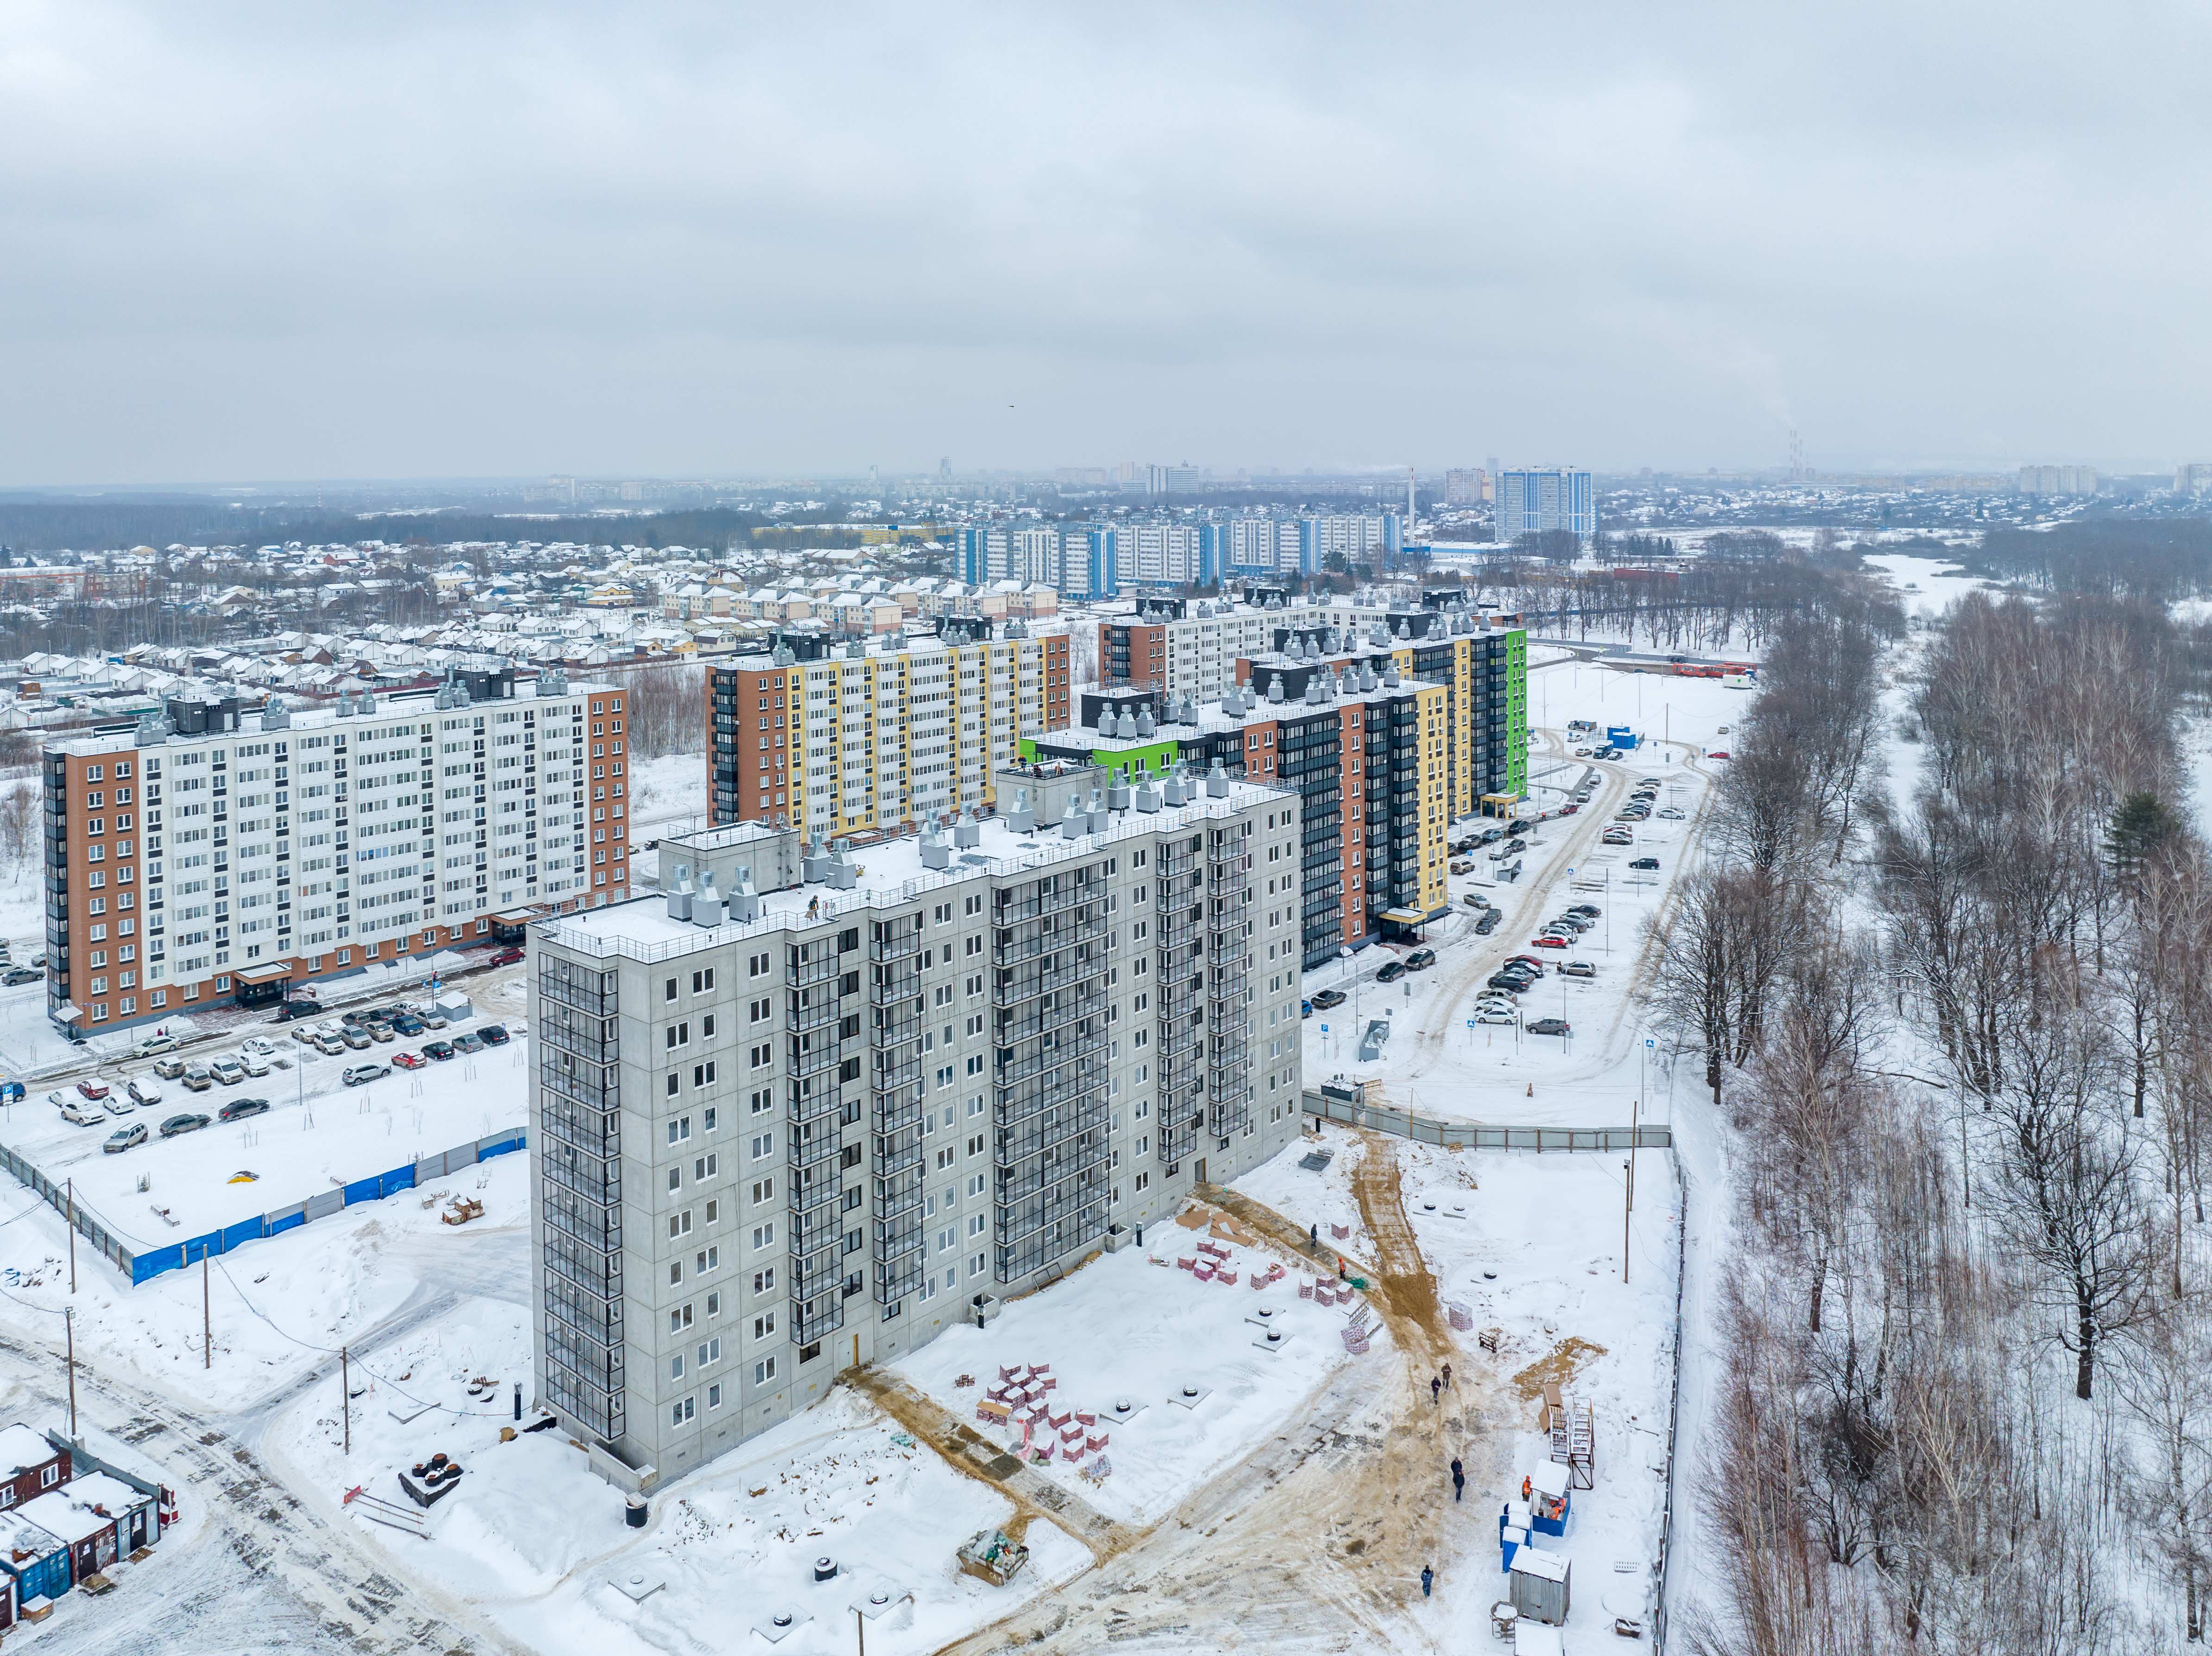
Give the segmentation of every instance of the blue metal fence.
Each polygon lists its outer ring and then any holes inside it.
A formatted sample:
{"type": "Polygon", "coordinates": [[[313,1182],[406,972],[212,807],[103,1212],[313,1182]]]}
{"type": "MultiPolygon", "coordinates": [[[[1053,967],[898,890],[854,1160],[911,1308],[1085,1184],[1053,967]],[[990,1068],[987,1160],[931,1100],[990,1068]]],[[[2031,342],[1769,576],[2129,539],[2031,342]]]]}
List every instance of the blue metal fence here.
{"type": "MultiPolygon", "coordinates": [[[[210,1256],[227,1253],[245,1243],[272,1236],[357,1203],[382,1199],[492,1156],[523,1149],[526,1143],[526,1131],[518,1128],[487,1137],[349,1184],[340,1189],[179,1242],[151,1250],[134,1251],[121,1246],[79,1205],[75,1215],[76,1225],[137,1283],[210,1256]]],[[[0,1162],[66,1214],[68,1208],[47,1180],[7,1152],[0,1151],[0,1162]]]]}

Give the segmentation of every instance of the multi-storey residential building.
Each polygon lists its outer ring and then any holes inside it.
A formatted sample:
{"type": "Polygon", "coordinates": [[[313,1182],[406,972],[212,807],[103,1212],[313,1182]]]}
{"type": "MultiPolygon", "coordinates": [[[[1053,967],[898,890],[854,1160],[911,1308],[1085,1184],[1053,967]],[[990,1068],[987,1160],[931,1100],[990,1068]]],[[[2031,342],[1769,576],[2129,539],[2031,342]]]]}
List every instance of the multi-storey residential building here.
{"type": "Polygon", "coordinates": [[[1555,467],[1508,470],[1496,476],[1496,542],[1509,544],[1525,535],[1565,530],[1587,539],[1595,535],[1597,528],[1593,480],[1588,470],[1555,467]]]}
{"type": "Polygon", "coordinates": [[[637,1485],[689,1471],[823,1396],[846,1366],[893,1358],[1170,1214],[1198,1181],[1226,1181],[1273,1155],[1297,1132],[1299,1054],[1297,798],[1282,788],[1217,776],[1131,789],[1082,767],[1006,776],[1023,798],[997,817],[865,848],[809,851],[797,831],[748,823],[660,845],[663,896],[545,921],[532,931],[532,1112],[534,1348],[538,1393],[614,1478],[637,1485]]]}
{"type": "Polygon", "coordinates": [[[1446,689],[1446,772],[1452,815],[1462,817],[1480,810],[1486,796],[1521,796],[1527,791],[1527,634],[1513,618],[1468,610],[1454,592],[1427,594],[1418,609],[1346,602],[1285,607],[1278,597],[1261,602],[1139,600],[1129,617],[1099,622],[1099,681],[1103,687],[1128,686],[1164,692],[1171,701],[1212,701],[1251,676],[1251,664],[1295,646],[1300,660],[1322,658],[1342,670],[1384,652],[1403,676],[1441,683],[1446,689]]]}
{"type": "Polygon", "coordinates": [[[1063,627],[944,619],[936,635],[888,637],[872,645],[786,634],[769,655],[745,657],[710,671],[708,692],[709,821],[718,825],[770,819],[788,822],[815,839],[896,832],[935,814],[981,809],[996,802],[995,773],[1017,755],[1019,737],[1067,721],[1069,640],[1063,627]]]}
{"type": "Polygon", "coordinates": [[[44,750],[49,1016],[70,1036],[161,1017],[223,996],[250,1005],[281,999],[289,986],[517,929],[536,913],[628,898],[626,694],[605,685],[569,685],[556,673],[522,681],[509,669],[456,674],[444,688],[339,699],[335,706],[295,713],[276,698],[253,712],[237,699],[176,701],[135,725],[47,743],[44,750]]]}
{"type": "Polygon", "coordinates": [[[2039,496],[2094,495],[2098,491],[2098,474],[2094,466],[2068,464],[2051,465],[2024,465],[2019,469],[2017,488],[2021,494],[2039,496]]]}
{"type": "Polygon", "coordinates": [[[1456,506],[1479,504],[1491,498],[1491,478],[1483,467],[1448,469],[1444,476],[1445,504],[1456,506]]]}
{"type": "Polygon", "coordinates": [[[1049,762],[1084,762],[1133,779],[1194,765],[1295,789],[1300,802],[1299,947],[1303,964],[1310,968],[1382,937],[1406,935],[1447,909],[1446,860],[1451,801],[1447,724],[1452,701],[1445,684],[1407,679],[1386,648],[1328,661],[1303,654],[1269,654],[1249,663],[1250,684],[1233,687],[1215,707],[1141,688],[1101,689],[1082,695],[1083,723],[1024,743],[1026,755],[1049,762]]]}

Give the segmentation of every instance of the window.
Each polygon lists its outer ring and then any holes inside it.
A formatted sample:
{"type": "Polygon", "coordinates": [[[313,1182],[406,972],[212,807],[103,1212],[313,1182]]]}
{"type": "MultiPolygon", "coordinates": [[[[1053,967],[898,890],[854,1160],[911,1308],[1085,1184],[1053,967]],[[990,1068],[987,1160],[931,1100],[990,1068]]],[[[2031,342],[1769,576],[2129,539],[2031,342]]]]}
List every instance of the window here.
{"type": "Polygon", "coordinates": [[[708,1386],[707,1392],[707,1406],[710,1411],[721,1406],[723,1387],[719,1383],[708,1386]]]}
{"type": "Polygon", "coordinates": [[[717,1078],[717,1066],[715,1061],[709,1061],[694,1066],[692,1083],[695,1088],[702,1088],[714,1083],[717,1078]]]}
{"type": "Polygon", "coordinates": [[[685,1210],[678,1213],[670,1215],[668,1221],[668,1234],[672,1239],[689,1234],[692,1228],[693,1215],[691,1210],[685,1210]]]}
{"type": "Polygon", "coordinates": [[[694,1159],[694,1180],[703,1180],[714,1176],[718,1171],[718,1157],[717,1154],[710,1154],[694,1159]]]}
{"type": "Polygon", "coordinates": [[[769,1267],[753,1273],[753,1289],[757,1294],[774,1291],[775,1281],[775,1271],[774,1267],[769,1267]]]}
{"type": "Polygon", "coordinates": [[[774,1334],[776,1327],[776,1317],[775,1312],[771,1311],[756,1316],[753,1319],[753,1337],[757,1339],[766,1338],[774,1334]]]}
{"type": "Polygon", "coordinates": [[[678,980],[673,977],[665,980],[664,999],[667,1001],[673,1001],[677,998],[678,991],[678,980]]]}
{"type": "Polygon", "coordinates": [[[710,1272],[719,1268],[719,1246],[712,1246],[697,1253],[695,1260],[695,1269],[700,1275],[710,1272]]]}
{"type": "Polygon", "coordinates": [[[714,987],[714,970],[711,967],[702,970],[694,971],[692,974],[692,992],[698,993],[712,992],[714,987]]]}
{"type": "Polygon", "coordinates": [[[669,1314],[670,1330],[671,1333],[678,1333],[690,1327],[692,1322],[693,1307],[688,1303],[682,1307],[672,1309],[669,1314]]]}
{"type": "Polygon", "coordinates": [[[764,1384],[774,1380],[777,1373],[777,1357],[771,1356],[756,1362],[754,1378],[756,1384],[764,1384]]]}
{"type": "Polygon", "coordinates": [[[772,1201],[775,1196],[775,1180],[773,1177],[753,1180],[751,1187],[751,1200],[757,1204],[772,1201]]]}
{"type": "MultiPolygon", "coordinates": [[[[696,1416],[695,1400],[694,1397],[686,1397],[672,1406],[672,1424],[680,1427],[690,1422],[696,1416]]],[[[675,1360],[680,1369],[681,1357],[675,1360]]]]}
{"type": "Polygon", "coordinates": [[[775,1240],[775,1225],[772,1222],[753,1227],[751,1246],[756,1249],[773,1246],[775,1240]]]}
{"type": "Polygon", "coordinates": [[[680,1191],[682,1185],[682,1175],[680,1167],[672,1167],[668,1169],[667,1182],[667,1189],[672,1192],[680,1191]]]}
{"type": "Polygon", "coordinates": [[[688,1140],[691,1133],[691,1119],[689,1116],[669,1121],[666,1125],[667,1143],[672,1145],[688,1140]]]}
{"type": "Polygon", "coordinates": [[[670,1360],[670,1378],[680,1380],[684,1376],[685,1370],[685,1357],[681,1352],[672,1356],[670,1360]]]}

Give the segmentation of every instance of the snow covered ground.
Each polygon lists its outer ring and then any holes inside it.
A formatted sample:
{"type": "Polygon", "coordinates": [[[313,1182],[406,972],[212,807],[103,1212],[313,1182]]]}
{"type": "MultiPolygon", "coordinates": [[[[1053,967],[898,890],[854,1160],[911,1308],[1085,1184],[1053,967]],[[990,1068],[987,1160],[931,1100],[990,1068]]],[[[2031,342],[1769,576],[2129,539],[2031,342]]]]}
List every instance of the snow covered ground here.
{"type": "Polygon", "coordinates": [[[556,1429],[498,1441],[512,1420],[512,1382],[528,1374],[529,1313],[521,1307],[475,1300],[378,1356],[353,1417],[351,1455],[346,1454],[334,1390],[303,1398],[272,1429],[265,1453],[296,1488],[336,1511],[348,1488],[405,1506],[398,1472],[440,1452],[465,1466],[462,1482],[427,1514],[428,1542],[353,1516],[398,1568],[471,1601],[526,1647],[554,1656],[766,1648],[753,1626],[781,1610],[797,1623],[775,1648],[808,1656],[853,1648],[854,1604],[884,1586],[894,1607],[867,1624],[868,1646],[892,1655],[931,1650],[1005,1613],[1090,1564],[1089,1552],[1059,1529],[1040,1521],[1028,1526],[1030,1567],[1004,1590],[958,1574],[954,1551],[973,1532],[1007,1522],[1013,1507],[984,1484],[958,1474],[845,1390],[691,1477],[654,1493],[648,1529],[625,1528],[623,1496],[588,1469],[584,1454],[556,1429]],[[813,1562],[827,1556],[841,1566],[836,1578],[817,1584],[813,1562]]]}
{"type": "MultiPolygon", "coordinates": [[[[1238,1282],[1202,1281],[1176,1265],[1207,1234],[1170,1223],[1146,1229],[1146,1247],[1104,1255],[1048,1289],[1010,1303],[988,1328],[953,1327],[896,1365],[896,1371],[966,1422],[1002,1367],[1047,1363],[1057,1381],[1050,1402],[1099,1414],[1112,1474],[1096,1485],[1058,1457],[1036,1469],[1111,1517],[1154,1520],[1277,1428],[1347,1355],[1338,1333],[1351,1307],[1322,1308],[1299,1296],[1297,1271],[1261,1291],[1249,1284],[1276,1256],[1225,1242],[1238,1282]],[[1126,1422],[1109,1418],[1113,1404],[1124,1398],[1140,1406],[1126,1422]],[[1265,1322],[1284,1335],[1279,1348],[1266,1349],[1265,1322]],[[1193,1385],[1203,1393],[1190,1408],[1174,1399],[1193,1385]],[[971,1388],[955,1384],[963,1374],[976,1382],[971,1388]]],[[[1020,1435],[977,1423],[987,1436],[1016,1446],[1020,1435]]],[[[1363,1361],[1385,1360],[1374,1350],[1363,1361]]]]}
{"type": "MultiPolygon", "coordinates": [[[[1509,1488],[1468,1486],[1466,1519],[1481,1532],[1460,1568],[1442,1581],[1437,1613],[1447,1648],[1487,1647],[1489,1605],[1507,1593],[1494,1537],[1498,1507],[1550,1452],[1536,1425],[1545,1380],[1559,1380],[1567,1399],[1592,1405],[1595,1428],[1595,1488],[1575,1492],[1566,1536],[1543,1544],[1572,1560],[1577,1605],[1565,1635],[1570,1653],[1617,1649],[1612,1616],[1649,1617],[1662,1510],[1675,1296],[1679,1197],[1664,1152],[1640,1153],[1635,1213],[1626,1216],[1621,1156],[1459,1151],[1396,1142],[1406,1212],[1443,1298],[1473,1312],[1473,1330],[1461,1334],[1455,1384],[1495,1384],[1502,1393],[1509,1488]],[[1479,1347],[1479,1331],[1496,1327],[1504,1336],[1495,1359],[1479,1347]],[[1623,1236],[1630,1246],[1629,1281],[1621,1281],[1623,1236]]],[[[1360,1161],[1358,1135],[1329,1125],[1238,1181],[1237,1189],[1302,1222],[1324,1225],[1352,1206],[1351,1174],[1360,1161]],[[1304,1171],[1298,1160],[1315,1143],[1335,1152],[1325,1171],[1304,1171]]]]}

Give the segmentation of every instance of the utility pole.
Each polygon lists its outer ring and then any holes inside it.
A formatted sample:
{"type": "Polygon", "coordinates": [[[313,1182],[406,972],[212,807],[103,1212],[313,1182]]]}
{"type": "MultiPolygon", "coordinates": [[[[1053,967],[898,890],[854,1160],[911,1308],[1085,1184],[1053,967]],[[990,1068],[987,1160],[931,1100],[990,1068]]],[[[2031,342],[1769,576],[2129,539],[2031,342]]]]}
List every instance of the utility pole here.
{"type": "Polygon", "coordinates": [[[343,1453],[349,1458],[350,1447],[349,1375],[349,1348],[342,1345],[341,1354],[342,1374],[342,1417],[343,1424],[343,1453]]]}
{"type": "Polygon", "coordinates": [[[211,1316],[209,1253],[204,1248],[203,1256],[204,1324],[204,1369],[211,1368],[211,1316]]]}
{"type": "Polygon", "coordinates": [[[75,1252],[76,1219],[73,1191],[73,1179],[67,1181],[69,1250],[69,1261],[71,1295],[76,1293],[76,1280],[75,1252]]]}
{"type": "Polygon", "coordinates": [[[1627,1283],[1630,1275],[1630,1236],[1631,1209],[1632,1205],[1632,1174],[1633,1154],[1632,1149],[1631,1156],[1623,1163],[1629,1182],[1627,1188],[1630,1193],[1624,1207],[1623,1283],[1627,1283]]]}
{"type": "Polygon", "coordinates": [[[78,1435],[73,1337],[73,1307],[65,1307],[64,1312],[68,1375],[68,1396],[70,1416],[70,1436],[75,1441],[78,1435]]]}

